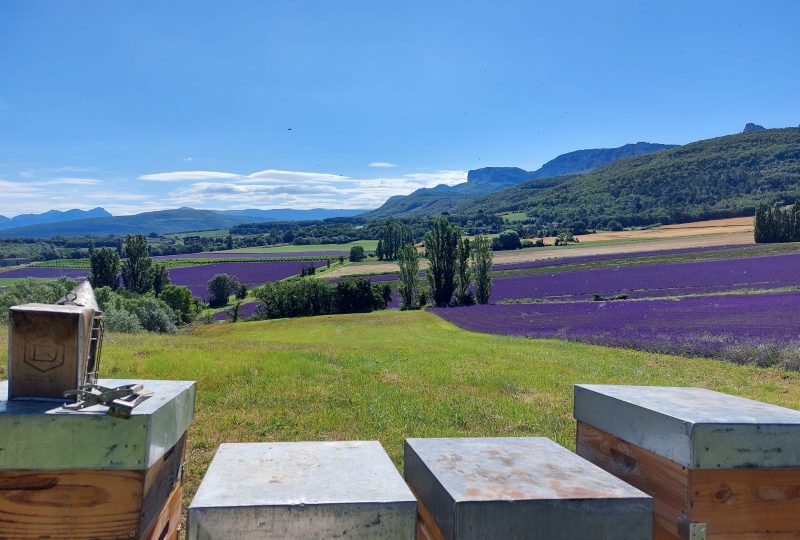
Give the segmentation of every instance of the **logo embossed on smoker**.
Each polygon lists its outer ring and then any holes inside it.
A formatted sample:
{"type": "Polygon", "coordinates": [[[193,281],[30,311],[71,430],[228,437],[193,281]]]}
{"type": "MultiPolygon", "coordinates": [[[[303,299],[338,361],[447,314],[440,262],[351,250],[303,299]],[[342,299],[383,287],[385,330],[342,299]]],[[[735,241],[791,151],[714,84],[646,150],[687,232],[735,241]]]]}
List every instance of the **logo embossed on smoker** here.
{"type": "Polygon", "coordinates": [[[45,338],[34,342],[28,342],[25,346],[23,359],[24,363],[42,372],[46,372],[64,365],[64,345],[55,343],[51,339],[45,338]]]}

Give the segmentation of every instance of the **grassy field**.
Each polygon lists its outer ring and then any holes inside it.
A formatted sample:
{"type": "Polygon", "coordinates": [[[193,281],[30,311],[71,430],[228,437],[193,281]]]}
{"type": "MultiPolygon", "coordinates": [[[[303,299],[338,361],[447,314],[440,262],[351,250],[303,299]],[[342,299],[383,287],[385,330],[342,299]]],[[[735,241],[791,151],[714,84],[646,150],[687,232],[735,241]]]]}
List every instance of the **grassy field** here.
{"type": "Polygon", "coordinates": [[[362,246],[367,251],[374,251],[377,247],[378,240],[359,240],[345,244],[324,244],[302,245],[287,245],[268,247],[259,247],[241,248],[225,251],[229,253],[281,253],[306,252],[329,251],[336,251],[349,252],[350,248],[354,246],[362,246]]]}
{"type": "MultiPolygon", "coordinates": [[[[108,335],[103,352],[102,376],[144,379],[197,379],[199,387],[196,418],[189,432],[186,503],[190,500],[219,443],[229,441],[269,441],[379,439],[397,465],[401,466],[403,438],[412,436],[517,435],[546,436],[572,449],[574,433],[571,405],[573,383],[612,383],[702,386],[800,409],[800,373],[738,366],[719,361],[673,357],[549,340],[534,340],[470,333],[425,312],[391,312],[205,326],[180,335],[108,335]]],[[[0,329],[0,378],[5,378],[6,332],[0,329]]]]}
{"type": "Polygon", "coordinates": [[[12,285],[21,281],[23,281],[27,278],[4,278],[0,277],[0,287],[4,287],[12,285]]]}

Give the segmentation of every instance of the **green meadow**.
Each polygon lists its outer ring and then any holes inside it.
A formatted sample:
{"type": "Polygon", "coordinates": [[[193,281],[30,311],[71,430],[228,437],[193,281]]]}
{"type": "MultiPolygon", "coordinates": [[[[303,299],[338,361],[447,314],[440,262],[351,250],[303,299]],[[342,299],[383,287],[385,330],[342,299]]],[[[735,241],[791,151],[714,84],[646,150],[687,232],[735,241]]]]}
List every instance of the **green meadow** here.
{"type": "MultiPolygon", "coordinates": [[[[572,385],[576,383],[603,383],[700,386],[800,409],[800,373],[733,365],[722,361],[682,358],[552,340],[539,340],[470,333],[426,312],[387,311],[365,314],[203,326],[177,335],[107,334],[101,364],[102,377],[145,379],[186,379],[198,381],[197,415],[189,432],[186,503],[191,499],[218,445],[222,442],[371,439],[380,440],[399,468],[402,461],[402,443],[405,437],[448,436],[545,436],[573,449],[572,385]]],[[[0,337],[0,379],[6,375],[6,337],[4,329],[0,337]]]]}

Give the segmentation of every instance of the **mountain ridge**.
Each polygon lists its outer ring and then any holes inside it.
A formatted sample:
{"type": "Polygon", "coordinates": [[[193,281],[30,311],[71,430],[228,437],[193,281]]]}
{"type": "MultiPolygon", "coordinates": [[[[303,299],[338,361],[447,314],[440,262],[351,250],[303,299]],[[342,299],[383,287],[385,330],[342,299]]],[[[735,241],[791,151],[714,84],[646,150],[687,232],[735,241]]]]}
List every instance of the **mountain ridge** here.
{"type": "Polygon", "coordinates": [[[778,203],[791,204],[800,199],[800,127],[756,130],[699,141],[655,153],[624,158],[582,174],[559,177],[560,183],[544,189],[535,181],[526,182],[510,189],[482,196],[460,204],[452,211],[464,214],[518,212],[527,214],[531,223],[542,227],[555,222],[568,229],[570,223],[591,227],[605,227],[611,220],[625,226],[678,222],[747,215],[753,215],[756,205],[778,203]]]}
{"type": "Polygon", "coordinates": [[[302,216],[331,214],[332,217],[359,215],[364,210],[324,209],[296,210],[286,209],[261,210],[257,209],[241,210],[205,210],[182,207],[175,209],[147,212],[125,216],[105,216],[58,222],[36,224],[19,227],[0,229],[0,238],[20,237],[35,238],[43,238],[57,236],[94,236],[121,235],[138,233],[147,234],[152,233],[163,234],[228,228],[245,223],[287,220],[285,216],[296,216],[293,220],[310,219],[302,216]]]}
{"type": "Polygon", "coordinates": [[[603,148],[578,150],[562,154],[547,162],[535,171],[529,171],[516,167],[487,167],[468,171],[467,182],[451,186],[441,185],[431,188],[421,188],[408,195],[391,197],[379,208],[365,214],[364,217],[371,218],[397,216],[412,216],[437,214],[456,209],[468,200],[483,195],[511,188],[525,182],[536,180],[546,180],[543,186],[553,185],[552,177],[581,173],[625,157],[647,154],[676,147],[675,145],[643,142],[636,142],[613,148],[603,148]]]}
{"type": "Polygon", "coordinates": [[[0,216],[0,230],[5,229],[22,227],[35,225],[66,222],[76,220],[103,217],[111,217],[111,214],[101,207],[97,207],[90,210],[71,209],[66,211],[52,210],[37,214],[30,213],[26,214],[20,214],[11,218],[4,216],[0,216]]]}

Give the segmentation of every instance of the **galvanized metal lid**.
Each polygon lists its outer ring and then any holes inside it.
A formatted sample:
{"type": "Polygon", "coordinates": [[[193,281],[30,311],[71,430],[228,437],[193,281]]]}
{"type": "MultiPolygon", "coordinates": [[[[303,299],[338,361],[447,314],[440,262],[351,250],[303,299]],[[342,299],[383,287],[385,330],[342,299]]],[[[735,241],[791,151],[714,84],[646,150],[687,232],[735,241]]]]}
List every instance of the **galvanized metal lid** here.
{"type": "Polygon", "coordinates": [[[100,385],[112,387],[139,382],[154,395],[133,409],[131,419],[119,419],[107,415],[105,407],[97,406],[78,411],[68,411],[50,402],[8,400],[8,381],[0,381],[0,470],[144,470],[156,463],[185,433],[194,415],[196,385],[194,381],[133,380],[126,379],[99,379],[100,385]]]}
{"type": "Polygon", "coordinates": [[[649,496],[548,439],[546,438],[503,438],[407,439],[405,446],[405,478],[446,538],[459,540],[476,538],[533,539],[634,539],[649,538],[652,522],[652,501],[649,496]]]}
{"type": "Polygon", "coordinates": [[[576,385],[574,395],[574,415],[577,420],[692,469],[743,468],[800,468],[800,411],[781,407],[700,388],[600,385],[576,385]]]}
{"type": "Polygon", "coordinates": [[[348,442],[244,443],[221,444],[188,510],[188,539],[271,538],[362,538],[375,539],[414,538],[416,519],[416,501],[381,445],[375,441],[348,442]]]}

